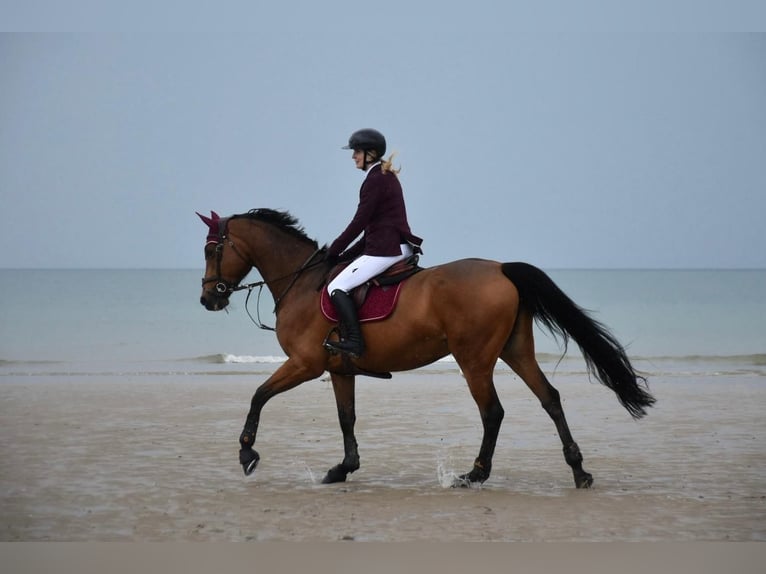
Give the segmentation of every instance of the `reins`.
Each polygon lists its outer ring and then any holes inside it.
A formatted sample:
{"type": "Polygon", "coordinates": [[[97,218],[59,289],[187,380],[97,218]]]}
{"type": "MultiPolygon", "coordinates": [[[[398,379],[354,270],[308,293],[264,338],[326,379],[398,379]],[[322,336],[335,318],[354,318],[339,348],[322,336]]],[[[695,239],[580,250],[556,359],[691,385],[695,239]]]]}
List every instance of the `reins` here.
{"type": "Polygon", "coordinates": [[[274,313],[276,313],[280,303],[294,285],[302,272],[320,264],[322,260],[311,263],[316,256],[327,250],[323,247],[314,251],[310,257],[295,271],[290,274],[268,281],[264,280],[252,283],[230,287],[228,291],[233,292],[247,289],[248,293],[245,302],[245,309],[252,322],[259,328],[263,330],[276,331],[274,327],[267,326],[261,321],[260,314],[260,299],[263,287],[269,283],[272,283],[292,277],[288,285],[279,296],[275,298],[275,302],[274,313]],[[256,306],[256,311],[257,319],[253,317],[249,310],[248,304],[252,292],[257,286],[258,290],[258,296],[256,306]]]}

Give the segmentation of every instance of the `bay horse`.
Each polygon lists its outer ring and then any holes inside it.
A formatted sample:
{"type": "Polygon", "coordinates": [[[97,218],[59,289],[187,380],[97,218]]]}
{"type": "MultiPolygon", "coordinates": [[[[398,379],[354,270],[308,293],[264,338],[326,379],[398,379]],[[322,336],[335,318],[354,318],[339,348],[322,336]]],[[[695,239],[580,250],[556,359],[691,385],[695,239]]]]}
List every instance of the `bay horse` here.
{"type": "Polygon", "coordinates": [[[387,319],[361,325],[367,349],[359,360],[329,354],[322,344],[333,325],[320,311],[320,294],[331,267],[315,240],[308,237],[296,218],[284,211],[257,209],[223,218],[211,211],[211,218],[198,214],[209,227],[205,249],[206,267],[200,302],[207,310],[218,311],[227,307],[232,292],[266,286],[274,298],[277,340],[288,359],[255,390],[240,438],[239,461],[246,475],[252,474],[261,458],[254,448],[262,408],[272,397],[330,372],[344,446],[343,461],[329,469],[322,483],[342,482],[361,465],[355,433],[355,376],[360,373],[400,372],[420,368],[451,354],[462,372],[479,411],[483,427],[482,443],[471,470],[455,480],[455,487],[485,482],[490,476],[494,451],[504,412],[492,380],[498,358],[507,364],[528,386],[553,421],[562,443],[565,461],[571,467],[576,488],[590,488],[594,477],[583,469],[583,456],[569,429],[558,391],[551,385],[536,361],[533,328],[535,320],[566,345],[571,336],[582,352],[590,375],[614,392],[617,398],[634,419],[640,419],[656,400],[648,391],[646,380],[635,371],[623,347],[605,326],[574,303],[543,271],[527,263],[504,263],[481,259],[463,259],[427,268],[410,277],[401,288],[397,307],[387,319]],[[248,285],[239,284],[253,267],[257,269],[264,281],[248,285]]]}

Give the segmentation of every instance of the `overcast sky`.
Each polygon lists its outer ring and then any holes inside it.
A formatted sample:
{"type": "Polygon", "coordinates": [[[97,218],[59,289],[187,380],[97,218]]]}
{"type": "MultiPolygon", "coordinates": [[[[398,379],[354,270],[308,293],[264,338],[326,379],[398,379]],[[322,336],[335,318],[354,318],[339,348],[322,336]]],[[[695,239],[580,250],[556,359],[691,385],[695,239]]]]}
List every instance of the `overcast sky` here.
{"type": "Polygon", "coordinates": [[[342,146],[357,127],[375,127],[385,134],[396,152],[413,232],[425,238],[424,266],[468,256],[527,261],[544,268],[766,268],[766,34],[532,32],[507,26],[512,14],[442,9],[437,22],[429,10],[414,5],[406,11],[316,2],[295,13],[287,2],[262,9],[250,33],[179,34],[153,33],[1,34],[0,39],[0,195],[2,210],[0,267],[127,268],[201,268],[206,229],[193,212],[214,210],[224,215],[265,207],[290,210],[320,243],[330,243],[353,216],[362,176],[342,146]]]}

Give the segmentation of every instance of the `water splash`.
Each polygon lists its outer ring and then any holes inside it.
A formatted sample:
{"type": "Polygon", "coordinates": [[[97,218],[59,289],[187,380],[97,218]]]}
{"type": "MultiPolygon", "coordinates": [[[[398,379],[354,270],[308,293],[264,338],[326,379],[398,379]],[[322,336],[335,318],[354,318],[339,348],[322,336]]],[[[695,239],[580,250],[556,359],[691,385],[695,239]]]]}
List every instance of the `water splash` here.
{"type": "Polygon", "coordinates": [[[320,481],[312,470],[309,465],[304,465],[304,468],[310,482],[312,485],[320,484],[320,481]]]}
{"type": "Polygon", "coordinates": [[[437,467],[436,469],[437,479],[441,487],[446,489],[455,487],[456,486],[465,486],[472,487],[471,483],[464,481],[454,469],[454,464],[450,456],[445,460],[437,460],[437,467]]]}

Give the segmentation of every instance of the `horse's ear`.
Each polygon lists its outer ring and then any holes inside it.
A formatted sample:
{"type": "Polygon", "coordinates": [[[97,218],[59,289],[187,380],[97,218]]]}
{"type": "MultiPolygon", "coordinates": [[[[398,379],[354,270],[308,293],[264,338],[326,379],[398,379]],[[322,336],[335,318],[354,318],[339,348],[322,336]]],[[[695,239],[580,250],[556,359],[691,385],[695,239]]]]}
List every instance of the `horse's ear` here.
{"type": "MultiPolygon", "coordinates": [[[[213,220],[203,215],[198,212],[195,212],[198,216],[207,226],[212,228],[213,224],[213,220]]],[[[211,214],[216,215],[212,211],[211,214]]]]}
{"type": "Polygon", "coordinates": [[[211,210],[211,217],[209,218],[203,215],[198,212],[195,212],[198,216],[209,228],[213,229],[217,229],[217,223],[219,219],[220,221],[220,216],[216,212],[211,210]]]}

